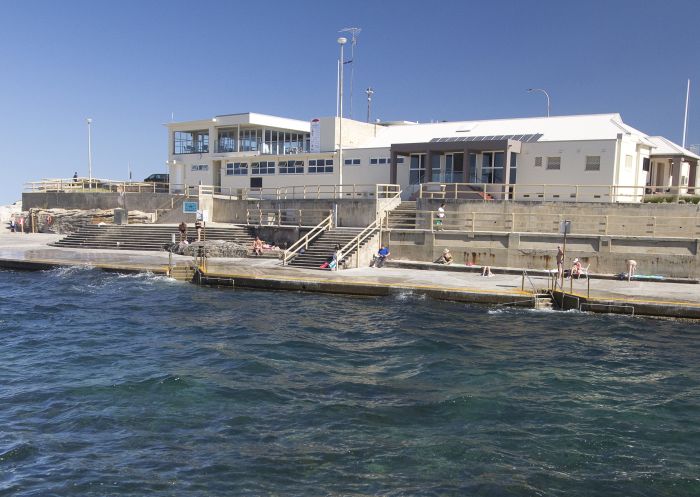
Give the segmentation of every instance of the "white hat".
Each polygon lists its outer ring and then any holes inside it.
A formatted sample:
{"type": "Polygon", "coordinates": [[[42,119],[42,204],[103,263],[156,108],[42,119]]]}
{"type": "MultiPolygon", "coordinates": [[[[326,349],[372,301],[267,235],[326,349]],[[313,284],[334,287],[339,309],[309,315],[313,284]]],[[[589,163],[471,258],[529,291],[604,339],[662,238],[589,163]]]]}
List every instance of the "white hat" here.
{"type": "Polygon", "coordinates": [[[443,253],[448,253],[449,251],[448,247],[447,249],[446,247],[443,251],[443,253]]]}
{"type": "Polygon", "coordinates": [[[577,258],[575,258],[573,262],[575,263],[580,261],[579,260],[578,258],[577,258]]]}

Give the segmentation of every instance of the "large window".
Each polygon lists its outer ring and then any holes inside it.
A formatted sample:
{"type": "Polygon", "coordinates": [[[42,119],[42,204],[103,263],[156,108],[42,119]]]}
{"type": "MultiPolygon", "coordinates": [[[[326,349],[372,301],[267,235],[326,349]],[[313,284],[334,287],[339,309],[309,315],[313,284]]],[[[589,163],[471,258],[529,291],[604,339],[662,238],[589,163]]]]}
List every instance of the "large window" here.
{"type": "Polygon", "coordinates": [[[504,152],[484,152],[482,155],[482,170],[481,175],[483,183],[502,184],[504,183],[504,176],[505,156],[504,152]]]}
{"type": "Polygon", "coordinates": [[[248,175],[248,163],[242,162],[236,162],[232,163],[226,163],[226,175],[230,176],[231,175],[248,175]]]}
{"type": "Polygon", "coordinates": [[[279,155],[286,154],[292,154],[308,152],[308,147],[309,137],[308,133],[287,132],[270,130],[266,130],[262,153],[279,155]]]}
{"type": "Polygon", "coordinates": [[[261,143],[261,137],[262,131],[259,129],[241,129],[240,132],[240,151],[259,151],[261,143]]]}
{"type": "Polygon", "coordinates": [[[309,159],[308,173],[333,173],[333,166],[334,162],[333,159],[309,159]]]}
{"type": "Polygon", "coordinates": [[[271,175],[275,174],[275,161],[263,161],[261,162],[253,162],[251,165],[252,175],[271,175]]]}
{"type": "Polygon", "coordinates": [[[217,150],[219,153],[232,152],[236,152],[236,139],[237,133],[235,129],[221,129],[218,133],[218,145],[217,150]]]}
{"type": "Polygon", "coordinates": [[[409,184],[419,184],[424,182],[425,174],[425,154],[414,154],[410,156],[409,180],[409,184]]]}
{"type": "Polygon", "coordinates": [[[304,162],[300,160],[289,160],[287,161],[279,161],[279,174],[304,174],[304,162]]]}
{"type": "Polygon", "coordinates": [[[361,159],[357,158],[352,158],[348,159],[344,159],[344,165],[346,166],[350,166],[357,165],[357,166],[361,165],[361,159]]]}
{"type": "Polygon", "coordinates": [[[209,136],[208,131],[204,130],[205,131],[176,131],[174,134],[174,153],[177,154],[200,153],[208,153],[209,141],[209,136]]]}
{"type": "Polygon", "coordinates": [[[199,165],[192,165],[191,167],[191,171],[195,172],[198,171],[208,171],[208,165],[206,164],[201,164],[199,165]]]}

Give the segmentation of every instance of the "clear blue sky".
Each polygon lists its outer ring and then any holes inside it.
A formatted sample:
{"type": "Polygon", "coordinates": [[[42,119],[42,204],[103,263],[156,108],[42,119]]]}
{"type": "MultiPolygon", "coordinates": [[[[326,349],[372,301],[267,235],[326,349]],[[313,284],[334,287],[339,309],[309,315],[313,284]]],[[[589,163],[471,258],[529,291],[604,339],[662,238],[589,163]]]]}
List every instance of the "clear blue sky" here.
{"type": "Polygon", "coordinates": [[[526,87],[545,87],[552,97],[552,114],[620,112],[625,122],[646,132],[681,142],[686,79],[693,80],[687,143],[700,143],[700,72],[697,24],[700,17],[700,2],[695,0],[639,1],[392,1],[162,1],[4,1],[0,18],[0,157],[4,179],[0,185],[0,204],[20,199],[23,182],[48,177],[71,177],[74,171],[87,175],[86,117],[93,117],[94,176],[125,180],[129,160],[136,180],[164,170],[167,157],[165,124],[173,111],[176,120],[208,118],[218,114],[252,111],[304,119],[335,114],[337,30],[350,26],[362,27],[356,52],[354,118],[365,118],[364,87],[374,87],[373,116],[386,120],[457,120],[544,115],[544,95],[525,93],[526,87]]]}

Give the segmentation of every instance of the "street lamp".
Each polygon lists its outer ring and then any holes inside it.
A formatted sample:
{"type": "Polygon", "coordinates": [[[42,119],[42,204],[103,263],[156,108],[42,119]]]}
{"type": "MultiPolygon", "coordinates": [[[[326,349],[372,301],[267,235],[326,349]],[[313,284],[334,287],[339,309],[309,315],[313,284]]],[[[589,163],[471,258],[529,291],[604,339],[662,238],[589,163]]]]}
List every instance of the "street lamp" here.
{"type": "Polygon", "coordinates": [[[367,118],[366,122],[369,123],[370,121],[370,113],[372,97],[374,90],[370,87],[368,87],[365,91],[367,95],[367,118]]]}
{"type": "Polygon", "coordinates": [[[339,155],[338,153],[339,164],[338,168],[339,172],[339,190],[342,195],[343,173],[343,153],[342,130],[343,108],[343,79],[344,57],[344,46],[348,40],[344,37],[340,37],[336,40],[340,47],[339,81],[338,82],[339,108],[339,114],[340,118],[339,123],[339,155]]]}
{"type": "Polygon", "coordinates": [[[529,92],[538,91],[543,93],[546,97],[547,101],[547,117],[550,117],[550,99],[549,95],[546,90],[539,88],[530,88],[526,90],[529,92]]]}
{"type": "Polygon", "coordinates": [[[88,117],[86,120],[88,132],[88,158],[89,180],[89,184],[92,185],[92,162],[91,139],[91,129],[92,119],[88,117]]]}

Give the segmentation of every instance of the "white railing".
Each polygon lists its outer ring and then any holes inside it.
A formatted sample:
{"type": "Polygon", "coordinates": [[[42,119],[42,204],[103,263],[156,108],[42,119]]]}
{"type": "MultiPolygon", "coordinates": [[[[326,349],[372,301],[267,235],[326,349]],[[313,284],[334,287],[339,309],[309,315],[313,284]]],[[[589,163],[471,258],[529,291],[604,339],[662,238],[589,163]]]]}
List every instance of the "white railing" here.
{"type": "Polygon", "coordinates": [[[376,234],[380,225],[380,220],[375,220],[361,232],[338,251],[336,266],[335,270],[339,270],[340,263],[343,259],[345,254],[351,253],[355,250],[356,267],[360,267],[360,249],[363,243],[376,234]]]}
{"type": "MultiPolygon", "coordinates": [[[[74,193],[78,192],[101,193],[169,193],[171,187],[178,186],[166,183],[121,181],[105,179],[90,178],[79,178],[71,179],[46,179],[39,181],[25,183],[24,188],[24,192],[34,192],[38,193],[55,192],[74,193]]],[[[184,188],[185,185],[180,185],[184,188]]]]}
{"type": "Polygon", "coordinates": [[[310,242],[320,236],[325,231],[333,227],[333,215],[332,213],[309,232],[298,240],[283,252],[282,264],[286,265],[292,258],[296,256],[301,249],[307,250],[310,242]]]}
{"type": "Polygon", "coordinates": [[[317,226],[321,220],[333,213],[327,209],[269,209],[253,208],[251,209],[246,209],[246,224],[253,226],[284,226],[313,227],[317,226]]]}
{"type": "Polygon", "coordinates": [[[700,216],[691,217],[663,216],[626,216],[612,215],[554,214],[527,212],[502,213],[467,211],[447,212],[445,217],[440,219],[435,211],[412,211],[392,210],[388,214],[382,228],[389,230],[447,231],[472,232],[537,233],[554,234],[559,233],[560,221],[571,220],[571,234],[601,236],[632,236],[656,238],[700,238],[700,216]],[[439,219],[442,223],[435,223],[439,219]]]}
{"type": "Polygon", "coordinates": [[[700,198],[700,187],[684,186],[604,185],[558,184],[496,184],[474,183],[425,183],[420,185],[417,197],[427,199],[466,199],[488,201],[494,200],[544,202],[652,202],[665,201],[669,202],[690,201],[697,202],[700,198]]]}

